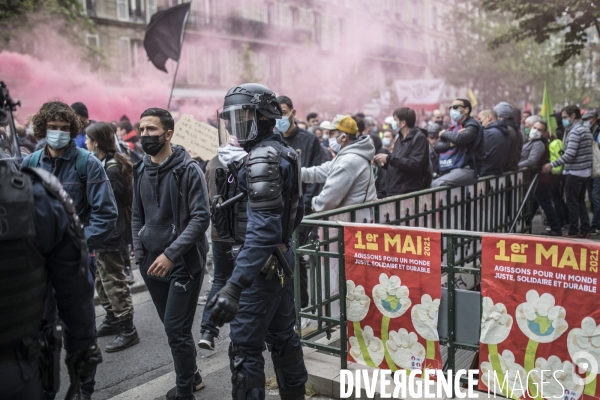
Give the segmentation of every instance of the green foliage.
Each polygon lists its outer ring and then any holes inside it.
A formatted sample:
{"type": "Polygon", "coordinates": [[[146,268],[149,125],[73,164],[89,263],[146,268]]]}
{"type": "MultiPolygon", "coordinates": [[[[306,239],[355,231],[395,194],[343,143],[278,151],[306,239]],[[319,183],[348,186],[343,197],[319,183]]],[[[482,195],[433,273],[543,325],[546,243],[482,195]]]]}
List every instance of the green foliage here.
{"type": "Polygon", "coordinates": [[[101,63],[102,55],[98,49],[88,47],[85,42],[85,32],[95,33],[95,24],[84,11],[81,0],[0,0],[0,24],[3,28],[0,32],[0,41],[5,49],[30,52],[35,46],[31,43],[34,39],[29,34],[37,27],[48,26],[57,31],[65,38],[78,47],[82,49],[83,57],[94,64],[101,63]]]}
{"type": "Polygon", "coordinates": [[[446,30],[453,35],[455,47],[447,49],[443,58],[444,62],[438,68],[437,74],[445,77],[447,82],[453,86],[473,89],[480,104],[480,108],[491,108],[500,101],[507,101],[519,108],[529,101],[537,108],[541,103],[544,82],[547,82],[549,92],[556,106],[572,103],[580,103],[589,96],[593,102],[600,103],[600,96],[594,88],[597,84],[600,71],[597,64],[597,56],[590,54],[591,48],[584,49],[581,55],[573,56],[568,65],[560,66],[553,65],[553,57],[561,48],[561,43],[553,37],[549,40],[538,43],[534,38],[524,38],[518,41],[509,41],[490,47],[489,43],[506,32],[507,26],[511,26],[512,17],[504,13],[483,11],[476,0],[456,0],[459,5],[453,12],[452,22],[447,24],[446,30]]]}
{"type": "Polygon", "coordinates": [[[562,66],[568,61],[580,55],[585,47],[589,44],[589,30],[594,29],[600,36],[600,5],[597,1],[581,0],[482,0],[483,11],[506,14],[511,19],[507,30],[497,35],[490,43],[490,48],[497,48],[503,44],[513,41],[521,42],[531,39],[537,44],[541,44],[555,38],[561,38],[561,44],[553,54],[556,66],[562,66]]]}

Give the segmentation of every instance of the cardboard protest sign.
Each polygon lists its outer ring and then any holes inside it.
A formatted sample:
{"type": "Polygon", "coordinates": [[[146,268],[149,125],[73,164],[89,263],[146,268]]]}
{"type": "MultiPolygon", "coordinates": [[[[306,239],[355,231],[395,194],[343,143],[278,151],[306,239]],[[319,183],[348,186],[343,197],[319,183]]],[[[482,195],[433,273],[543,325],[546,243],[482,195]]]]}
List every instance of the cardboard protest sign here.
{"type": "Polygon", "coordinates": [[[218,140],[218,133],[217,129],[203,122],[196,121],[190,114],[184,114],[176,123],[172,143],[183,146],[186,150],[195,152],[202,160],[209,160],[213,158],[217,155],[217,149],[219,145],[218,140]]]}
{"type": "Polygon", "coordinates": [[[511,235],[484,235],[482,241],[482,313],[480,343],[480,370],[479,389],[514,398],[558,398],[575,400],[584,397],[597,398],[596,377],[600,360],[600,299],[598,292],[598,269],[600,244],[594,242],[511,235]]]}
{"type": "Polygon", "coordinates": [[[395,371],[399,369],[414,370],[430,369],[434,370],[442,368],[437,326],[441,292],[441,233],[433,230],[368,224],[344,224],[345,248],[345,265],[347,288],[346,303],[349,344],[348,360],[374,367],[395,371]]]}

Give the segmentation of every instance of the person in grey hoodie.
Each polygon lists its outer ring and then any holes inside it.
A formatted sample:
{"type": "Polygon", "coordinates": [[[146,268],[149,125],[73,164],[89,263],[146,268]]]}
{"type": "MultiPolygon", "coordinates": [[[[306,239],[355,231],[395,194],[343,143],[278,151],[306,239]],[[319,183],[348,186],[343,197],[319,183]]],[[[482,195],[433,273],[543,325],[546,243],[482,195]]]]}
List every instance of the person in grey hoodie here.
{"type": "Polygon", "coordinates": [[[592,146],[593,142],[593,137],[589,129],[584,126],[581,119],[581,112],[578,106],[572,105],[564,108],[561,113],[563,126],[568,129],[563,146],[563,155],[551,163],[545,164],[541,173],[549,173],[551,169],[560,166],[564,166],[563,175],[566,175],[565,190],[570,225],[569,231],[564,237],[590,238],[590,222],[585,201],[585,195],[587,187],[587,181],[591,176],[592,172],[593,154],[592,146]]]}
{"type": "Polygon", "coordinates": [[[195,314],[198,296],[203,281],[208,243],[205,233],[209,226],[210,218],[207,188],[205,178],[198,164],[181,147],[170,147],[175,123],[169,111],[152,107],[142,113],[140,122],[141,142],[146,155],[134,167],[134,200],[132,210],[132,223],[135,258],[165,329],[173,358],[176,376],[176,387],[167,392],[167,399],[195,399],[193,392],[205,386],[196,365],[196,349],[191,329],[195,314]]]}
{"type": "Polygon", "coordinates": [[[308,168],[302,168],[302,182],[307,183],[325,183],[320,194],[312,199],[312,207],[315,212],[327,211],[341,207],[359,204],[377,199],[375,184],[375,178],[371,164],[375,155],[375,148],[367,136],[357,138],[358,128],[356,122],[349,116],[339,115],[325,128],[330,130],[330,146],[337,155],[333,160],[317,166],[308,168]]]}

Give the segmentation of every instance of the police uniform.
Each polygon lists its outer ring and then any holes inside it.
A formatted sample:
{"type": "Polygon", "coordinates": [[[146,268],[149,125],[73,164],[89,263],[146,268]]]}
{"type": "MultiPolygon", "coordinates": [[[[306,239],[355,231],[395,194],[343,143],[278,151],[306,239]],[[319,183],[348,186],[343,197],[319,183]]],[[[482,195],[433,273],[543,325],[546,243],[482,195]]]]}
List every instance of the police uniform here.
{"type": "Polygon", "coordinates": [[[225,101],[226,107],[230,96],[235,98],[220,114],[220,118],[226,122],[230,133],[238,137],[239,142],[249,153],[245,164],[240,171],[238,179],[241,190],[246,192],[248,200],[247,213],[248,220],[244,244],[235,262],[235,269],[225,287],[206,305],[214,307],[211,317],[220,325],[233,319],[230,324],[230,366],[232,374],[232,396],[234,400],[252,399],[261,400],[265,398],[265,381],[263,352],[266,344],[271,353],[281,398],[285,400],[294,400],[304,398],[307,376],[300,340],[294,329],[295,317],[293,282],[289,274],[293,267],[293,256],[290,248],[291,234],[299,224],[303,216],[301,189],[299,161],[297,153],[282,142],[280,136],[271,132],[277,118],[281,118],[281,110],[273,93],[266,87],[255,84],[244,84],[230,90],[225,101]],[[273,255],[278,253],[286,259],[273,263],[273,255]],[[252,122],[249,118],[249,112],[256,112],[252,122]],[[240,94],[247,96],[247,101],[240,94]]]}
{"type": "Polygon", "coordinates": [[[95,346],[95,315],[93,299],[93,277],[86,265],[87,249],[83,232],[72,203],[56,177],[42,170],[25,169],[21,172],[9,171],[6,163],[0,163],[0,267],[0,377],[0,392],[2,400],[21,399],[36,400],[42,398],[42,377],[40,365],[41,346],[39,341],[43,324],[42,317],[47,296],[56,299],[59,315],[66,328],[65,347],[68,355],[77,352],[82,352],[95,346]]]}

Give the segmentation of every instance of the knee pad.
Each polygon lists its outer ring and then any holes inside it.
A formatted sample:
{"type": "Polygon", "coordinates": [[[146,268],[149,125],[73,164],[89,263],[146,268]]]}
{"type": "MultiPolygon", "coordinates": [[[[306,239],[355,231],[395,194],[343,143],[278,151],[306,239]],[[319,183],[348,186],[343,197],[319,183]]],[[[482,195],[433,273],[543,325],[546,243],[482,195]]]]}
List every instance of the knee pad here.
{"type": "Polygon", "coordinates": [[[229,348],[230,368],[232,375],[232,396],[233,400],[246,400],[247,392],[253,389],[258,388],[264,390],[266,381],[263,370],[261,371],[259,376],[249,377],[244,371],[239,368],[246,360],[247,354],[241,350],[231,341],[229,348]]]}
{"type": "Polygon", "coordinates": [[[272,352],[271,355],[281,398],[283,400],[293,400],[304,399],[305,393],[305,386],[304,384],[298,387],[289,387],[285,379],[285,370],[296,364],[303,359],[303,352],[301,348],[294,352],[284,356],[279,356],[272,352]]]}

